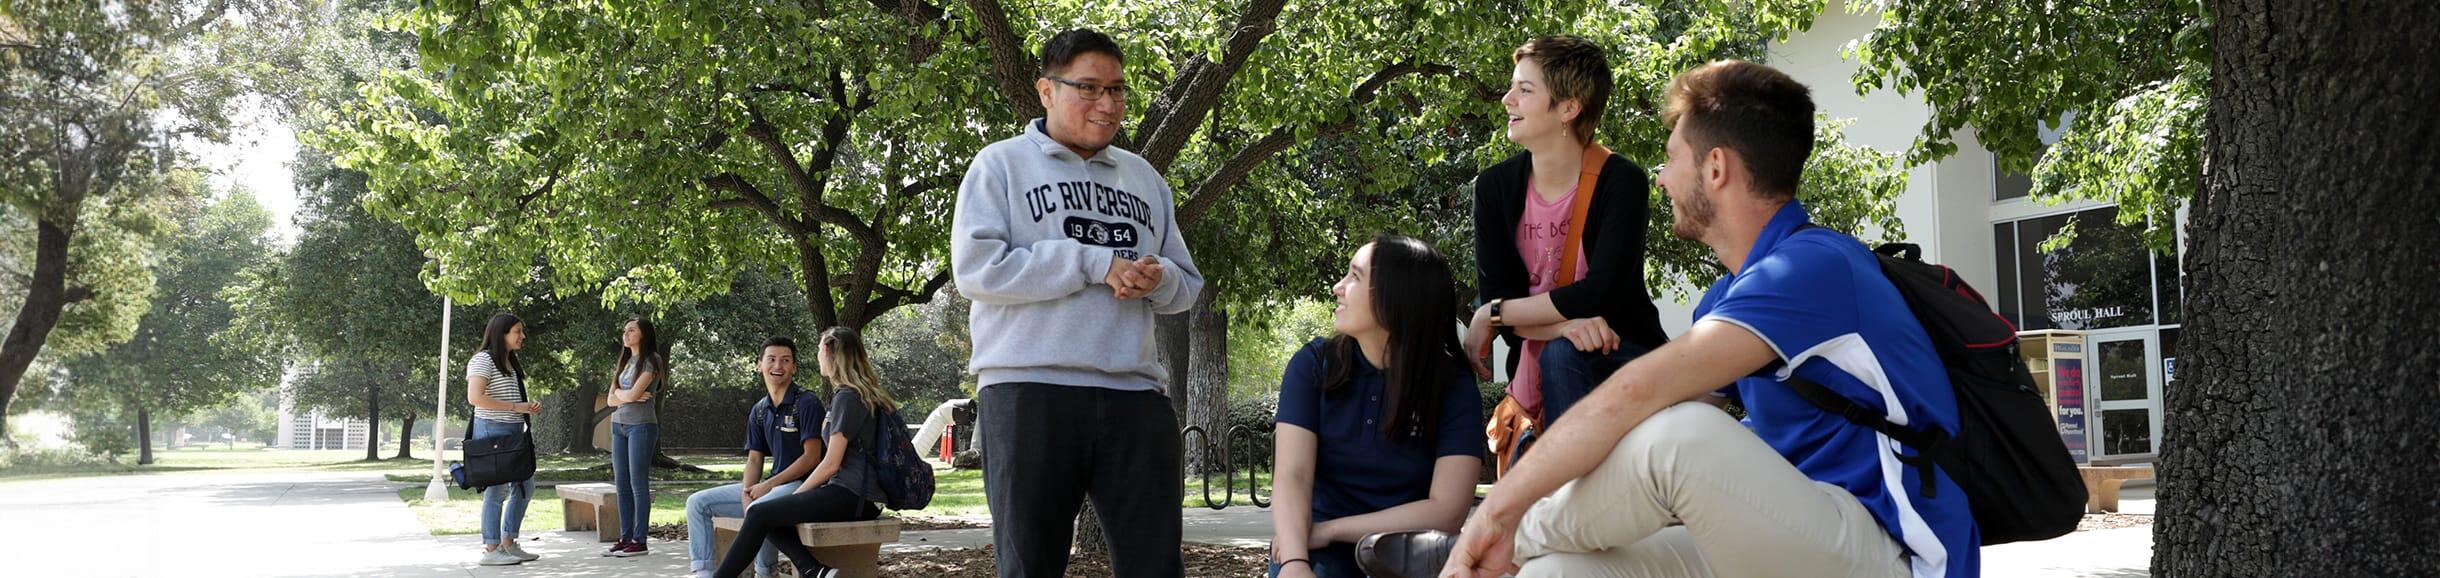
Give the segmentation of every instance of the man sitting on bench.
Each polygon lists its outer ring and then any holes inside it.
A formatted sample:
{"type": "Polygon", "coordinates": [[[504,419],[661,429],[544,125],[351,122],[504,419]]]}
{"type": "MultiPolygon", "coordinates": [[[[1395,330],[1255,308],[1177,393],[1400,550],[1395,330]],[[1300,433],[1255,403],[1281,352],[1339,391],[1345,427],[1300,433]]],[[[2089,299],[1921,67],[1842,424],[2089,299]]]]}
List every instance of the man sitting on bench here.
{"type": "MultiPolygon", "coordinates": [[[[714,517],[743,517],[749,506],[791,495],[812,468],[814,461],[799,458],[820,453],[823,406],[819,397],[792,384],[797,371],[796,346],[791,338],[774,336],[764,342],[757,365],[769,397],[758,401],[748,414],[747,462],[742,482],[710,488],[690,495],[686,505],[691,570],[700,578],[713,576],[714,517]],[[764,456],[772,456],[771,474],[764,479],[764,456]]],[[[770,576],[775,553],[768,549],[755,549],[758,575],[770,576]]],[[[719,576],[735,578],[737,570],[719,576]]]]}
{"type": "Polygon", "coordinates": [[[874,414],[896,410],[896,403],[880,385],[859,335],[852,328],[834,327],[822,334],[817,359],[821,373],[836,389],[824,430],[826,450],[810,478],[793,493],[748,507],[734,545],[727,551],[715,576],[732,577],[743,570],[751,555],[751,545],[763,541],[789,556],[800,578],[837,578],[838,571],[819,562],[799,540],[794,528],[801,523],[838,522],[873,520],[882,513],[875,501],[883,496],[867,452],[874,441],[874,414]]]}

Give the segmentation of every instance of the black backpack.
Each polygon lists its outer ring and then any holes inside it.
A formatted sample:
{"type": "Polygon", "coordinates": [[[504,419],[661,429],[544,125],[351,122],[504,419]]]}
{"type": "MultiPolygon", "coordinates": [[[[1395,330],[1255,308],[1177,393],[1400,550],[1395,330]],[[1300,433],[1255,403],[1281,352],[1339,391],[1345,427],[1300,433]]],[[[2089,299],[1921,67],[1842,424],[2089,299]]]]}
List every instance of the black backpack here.
{"type": "Polygon", "coordinates": [[[1794,377],[1787,381],[1794,391],[1822,410],[1880,432],[1918,451],[1915,457],[1900,457],[1910,466],[1926,468],[1921,492],[1927,499],[1936,496],[1933,469],[1943,469],[1965,492],[1984,545],[2054,538],[2074,531],[2082,519],[2087,493],[2076,466],[2059,435],[2050,411],[2019,354],[2015,326],[1992,311],[1984,298],[1947,267],[1922,262],[1920,246],[1893,242],[1875,250],[1884,274],[1910,308],[1940,356],[1955,393],[1961,431],[1915,430],[1888,422],[1882,414],[1858,406],[1816,382],[1794,377]]]}

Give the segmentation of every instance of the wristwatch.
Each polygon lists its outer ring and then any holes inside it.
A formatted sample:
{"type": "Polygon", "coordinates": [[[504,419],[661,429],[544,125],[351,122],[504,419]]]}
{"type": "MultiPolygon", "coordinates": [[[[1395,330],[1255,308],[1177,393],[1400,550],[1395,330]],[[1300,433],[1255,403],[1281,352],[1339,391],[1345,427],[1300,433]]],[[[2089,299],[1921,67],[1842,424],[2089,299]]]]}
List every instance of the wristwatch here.
{"type": "Polygon", "coordinates": [[[1493,299],[1489,304],[1490,324],[1495,327],[1503,325],[1502,310],[1504,299],[1493,299]]]}

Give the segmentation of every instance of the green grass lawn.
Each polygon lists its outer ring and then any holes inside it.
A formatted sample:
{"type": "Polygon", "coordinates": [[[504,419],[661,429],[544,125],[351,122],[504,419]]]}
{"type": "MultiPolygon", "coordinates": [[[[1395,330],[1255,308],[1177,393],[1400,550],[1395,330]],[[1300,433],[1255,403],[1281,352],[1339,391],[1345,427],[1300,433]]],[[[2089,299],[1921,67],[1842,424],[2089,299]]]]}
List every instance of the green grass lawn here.
{"type": "MultiPolygon", "coordinates": [[[[608,482],[614,479],[613,472],[607,468],[609,457],[606,453],[586,455],[547,455],[538,457],[535,479],[547,481],[582,482],[608,482]]],[[[728,482],[740,479],[744,465],[743,456],[725,454],[703,455],[673,455],[680,462],[712,470],[704,473],[688,472],[655,468],[653,480],[660,481],[728,482]]],[[[430,461],[415,461],[416,467],[389,473],[386,477],[391,481],[413,483],[427,481],[430,475],[430,461]]],[[[450,452],[450,458],[456,457],[456,452],[450,452]]]]}
{"type": "Polygon", "coordinates": [[[137,466],[134,456],[121,456],[118,463],[89,463],[59,466],[34,465],[0,468],[0,479],[31,479],[156,473],[205,470],[248,469],[309,469],[319,471],[409,470],[420,466],[425,473],[429,471],[429,460],[398,460],[364,461],[362,450],[287,450],[240,446],[233,449],[223,446],[176,449],[155,449],[155,464],[137,466]]]}
{"type": "Polygon", "coordinates": [[[1250,507],[1254,505],[1252,499],[1257,489],[1265,504],[1269,502],[1271,491],[1270,472],[1239,472],[1234,477],[1234,484],[1228,483],[1229,478],[1216,473],[1209,478],[1209,496],[1207,501],[1205,493],[1205,483],[1201,476],[1190,476],[1184,480],[1184,492],[1181,506],[1185,508],[1208,508],[1226,503],[1232,507],[1250,507]]]}

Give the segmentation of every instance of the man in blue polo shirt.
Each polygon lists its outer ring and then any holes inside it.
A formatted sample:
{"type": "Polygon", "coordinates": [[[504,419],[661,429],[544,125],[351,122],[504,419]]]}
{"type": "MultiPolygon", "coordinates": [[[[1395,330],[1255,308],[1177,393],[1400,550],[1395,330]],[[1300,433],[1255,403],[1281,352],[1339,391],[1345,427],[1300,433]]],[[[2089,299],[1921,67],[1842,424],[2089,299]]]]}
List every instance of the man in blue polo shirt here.
{"type": "Polygon", "coordinates": [[[1660,182],[1674,205],[1673,234],[1707,244],[1731,273],[1707,291],[1687,334],[1621,368],[1584,400],[1496,487],[1468,523],[1442,576],[1494,576],[1516,569],[1519,576],[1870,576],[1971,577],[1979,574],[1979,537],[1964,494],[1945,474],[1907,464],[1920,451],[1815,408],[1783,382],[1795,375],[1821,384],[1897,424],[1957,431],[1958,411],[1945,373],[1923,330],[1865,248],[1852,237],[1814,227],[1794,194],[1811,148],[1814,111],[1807,88],[1774,69],[1751,63],[1724,60],[1683,73],[1669,86],[1664,116],[1673,129],[1660,182]],[[1748,410],[1744,425],[1706,404],[1685,402],[1723,388],[1748,410]]]}
{"type": "MultiPolygon", "coordinates": [[[[793,378],[797,371],[796,348],[792,338],[771,336],[763,345],[756,366],[767,392],[748,412],[747,461],[741,482],[714,487],[690,495],[687,502],[690,567],[698,578],[712,576],[722,553],[714,551],[713,517],[742,517],[750,504],[791,495],[820,460],[802,458],[821,455],[824,406],[820,397],[794,385],[793,378]],[[766,456],[772,458],[767,475],[764,465],[766,456]]],[[[762,548],[755,565],[759,576],[771,576],[776,552],[767,545],[758,545],[762,548]]]]}

